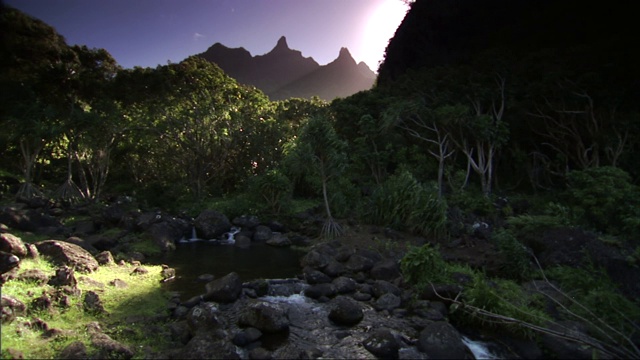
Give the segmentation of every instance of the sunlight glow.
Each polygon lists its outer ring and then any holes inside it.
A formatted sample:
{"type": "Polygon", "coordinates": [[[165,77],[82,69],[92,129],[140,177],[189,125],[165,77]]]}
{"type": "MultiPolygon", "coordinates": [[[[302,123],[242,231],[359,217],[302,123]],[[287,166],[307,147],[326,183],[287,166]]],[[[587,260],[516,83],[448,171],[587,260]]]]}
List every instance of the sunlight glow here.
{"type": "Polygon", "coordinates": [[[364,55],[363,61],[369,65],[373,71],[377,71],[379,63],[383,58],[385,50],[389,40],[393,37],[397,28],[404,18],[409,7],[403,0],[385,0],[381,4],[376,7],[370,16],[368,20],[364,31],[362,51],[364,55]]]}

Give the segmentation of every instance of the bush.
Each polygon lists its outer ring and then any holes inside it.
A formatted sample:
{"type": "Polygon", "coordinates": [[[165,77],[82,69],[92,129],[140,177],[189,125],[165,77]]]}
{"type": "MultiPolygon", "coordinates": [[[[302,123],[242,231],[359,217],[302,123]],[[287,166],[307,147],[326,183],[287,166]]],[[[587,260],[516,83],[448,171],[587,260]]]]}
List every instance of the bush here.
{"type": "Polygon", "coordinates": [[[640,192],[637,187],[631,183],[631,177],[623,170],[613,167],[599,167],[578,171],[573,171],[568,174],[568,184],[567,195],[575,215],[582,223],[596,230],[615,234],[619,234],[624,231],[637,230],[639,224],[637,207],[640,203],[640,192]]]}
{"type": "Polygon", "coordinates": [[[437,188],[424,186],[415,179],[411,173],[405,170],[390,177],[372,193],[370,210],[367,214],[374,224],[389,226],[398,230],[403,230],[424,235],[440,235],[444,232],[446,225],[446,204],[437,197],[437,188]]]}
{"type": "Polygon", "coordinates": [[[426,244],[420,247],[414,247],[410,249],[401,261],[401,270],[404,277],[407,282],[418,288],[425,288],[431,282],[435,283],[448,282],[448,277],[447,266],[440,253],[437,246],[433,248],[430,244],[426,244]]]}
{"type": "Polygon", "coordinates": [[[495,243],[500,251],[503,261],[503,266],[501,270],[502,277],[519,281],[528,279],[530,277],[531,267],[530,255],[524,245],[518,241],[511,231],[505,229],[501,229],[492,233],[492,239],[495,243]]]}
{"type": "Polygon", "coordinates": [[[249,192],[250,196],[255,202],[255,206],[260,212],[264,212],[275,215],[280,214],[283,209],[287,209],[290,205],[292,196],[293,185],[287,176],[282,172],[276,169],[272,169],[261,175],[253,177],[249,183],[249,192]]]}

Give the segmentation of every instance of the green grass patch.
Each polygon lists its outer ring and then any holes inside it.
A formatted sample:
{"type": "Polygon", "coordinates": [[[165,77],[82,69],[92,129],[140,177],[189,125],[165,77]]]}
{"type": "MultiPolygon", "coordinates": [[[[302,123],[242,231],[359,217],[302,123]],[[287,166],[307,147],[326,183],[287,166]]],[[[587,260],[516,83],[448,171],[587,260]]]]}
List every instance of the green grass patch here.
{"type": "MultiPolygon", "coordinates": [[[[87,274],[75,273],[77,279],[84,276],[103,285],[102,286],[78,280],[78,287],[83,294],[79,296],[70,296],[70,307],[66,308],[54,306],[52,311],[36,311],[30,310],[10,323],[2,325],[2,358],[8,357],[7,348],[12,348],[22,352],[25,358],[53,358],[68,344],[75,341],[82,341],[91,352],[90,340],[86,332],[86,324],[93,321],[99,322],[104,332],[120,343],[130,346],[138,359],[146,356],[141,349],[163,350],[170,346],[169,337],[158,333],[166,314],[167,292],[160,287],[161,274],[161,266],[143,265],[149,273],[140,275],[131,275],[135,266],[101,266],[95,273],[87,274]],[[92,290],[98,294],[106,311],[105,314],[86,313],[83,309],[83,295],[92,290]],[[63,334],[51,339],[45,338],[41,329],[30,327],[28,323],[33,323],[36,317],[46,322],[49,328],[61,330],[63,334]],[[116,288],[108,283],[118,278],[129,285],[125,288],[116,288]]],[[[44,292],[55,291],[50,285],[39,286],[31,282],[12,280],[3,285],[2,294],[16,298],[29,307],[30,303],[44,292]]],[[[38,269],[51,276],[55,271],[55,267],[44,259],[35,260],[26,259],[21,263],[20,272],[30,269],[38,269]]]]}

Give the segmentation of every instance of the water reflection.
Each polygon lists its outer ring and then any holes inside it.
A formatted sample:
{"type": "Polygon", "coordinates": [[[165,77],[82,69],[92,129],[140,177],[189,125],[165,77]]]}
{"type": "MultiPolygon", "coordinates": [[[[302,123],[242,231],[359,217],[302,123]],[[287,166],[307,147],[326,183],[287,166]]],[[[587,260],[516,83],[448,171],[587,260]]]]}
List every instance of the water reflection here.
{"type": "Polygon", "coordinates": [[[176,269],[176,280],[164,284],[169,291],[177,291],[181,293],[183,299],[204,293],[204,283],[196,281],[198,276],[204,274],[211,274],[219,278],[231,272],[237,272],[243,282],[261,278],[270,278],[274,279],[294,277],[301,272],[299,261],[303,253],[289,248],[279,248],[259,243],[253,243],[249,249],[244,249],[229,245],[218,245],[206,242],[196,242],[192,243],[180,244],[174,252],[166,253],[161,257],[150,259],[149,262],[153,264],[166,264],[176,269]]]}

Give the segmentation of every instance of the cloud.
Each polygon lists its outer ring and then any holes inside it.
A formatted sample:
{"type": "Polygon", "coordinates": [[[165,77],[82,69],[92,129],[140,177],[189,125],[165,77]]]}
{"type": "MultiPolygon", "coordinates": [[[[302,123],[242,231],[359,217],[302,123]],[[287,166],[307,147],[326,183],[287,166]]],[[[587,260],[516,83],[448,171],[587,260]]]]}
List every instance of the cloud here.
{"type": "Polygon", "coordinates": [[[200,39],[205,38],[205,35],[201,34],[197,32],[193,34],[193,38],[196,42],[197,41],[200,39]]]}

